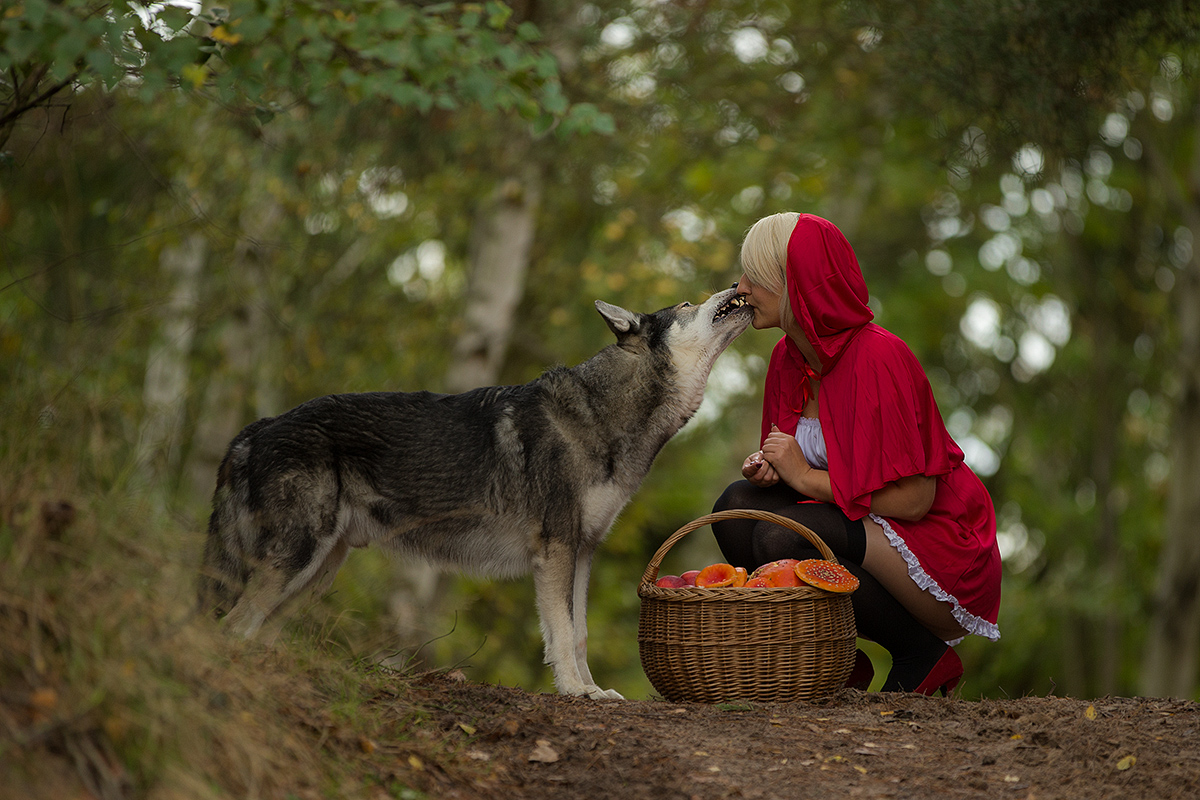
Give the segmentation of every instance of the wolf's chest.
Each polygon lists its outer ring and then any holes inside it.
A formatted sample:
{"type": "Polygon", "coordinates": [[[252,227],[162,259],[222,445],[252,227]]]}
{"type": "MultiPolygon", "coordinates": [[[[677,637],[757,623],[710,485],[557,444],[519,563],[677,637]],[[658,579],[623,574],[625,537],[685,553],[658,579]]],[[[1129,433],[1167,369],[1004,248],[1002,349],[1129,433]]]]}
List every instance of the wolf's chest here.
{"type": "Polygon", "coordinates": [[[628,501],[631,493],[628,489],[613,481],[605,481],[586,488],[582,497],[582,530],[585,537],[598,539],[606,533],[618,514],[628,501]]]}

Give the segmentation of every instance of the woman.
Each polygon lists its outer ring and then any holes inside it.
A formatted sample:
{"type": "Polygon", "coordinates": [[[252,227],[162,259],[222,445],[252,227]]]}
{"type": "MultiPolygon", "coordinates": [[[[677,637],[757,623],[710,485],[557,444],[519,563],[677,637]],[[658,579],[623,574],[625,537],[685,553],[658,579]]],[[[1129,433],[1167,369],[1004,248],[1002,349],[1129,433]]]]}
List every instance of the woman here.
{"type": "MultiPolygon", "coordinates": [[[[761,448],[742,464],[743,480],[729,486],[713,511],[743,508],[768,510],[794,519],[817,533],[861,583],[852,598],[858,634],[887,648],[894,660],[883,690],[949,694],[963,673],[962,663],[951,646],[970,633],[997,639],[1001,572],[993,504],[983,484],[963,461],[963,453],[948,434],[922,368],[904,341],[872,322],[865,282],[850,244],[833,224],[814,215],[786,213],[763,218],[750,229],[743,243],[738,291],[754,310],[754,328],[780,328],[786,333],[773,350],[765,384],[761,448]]],[[[775,559],[816,557],[815,547],[792,530],[751,519],[715,523],[714,532],[727,561],[748,570],[775,559]]]]}

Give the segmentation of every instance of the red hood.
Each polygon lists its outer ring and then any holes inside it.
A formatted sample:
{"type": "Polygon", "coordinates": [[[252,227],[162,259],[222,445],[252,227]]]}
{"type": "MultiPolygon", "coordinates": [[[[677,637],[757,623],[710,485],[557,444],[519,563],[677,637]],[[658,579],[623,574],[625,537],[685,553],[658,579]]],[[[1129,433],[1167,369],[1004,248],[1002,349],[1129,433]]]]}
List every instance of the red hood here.
{"type": "MultiPolygon", "coordinates": [[[[801,214],[789,240],[786,266],[788,291],[791,309],[802,330],[821,360],[823,374],[832,368],[848,343],[874,315],[867,304],[868,291],[854,252],[842,232],[831,222],[810,214],[801,214]]],[[[789,340],[788,346],[792,356],[802,363],[804,359],[796,345],[789,340]]]]}

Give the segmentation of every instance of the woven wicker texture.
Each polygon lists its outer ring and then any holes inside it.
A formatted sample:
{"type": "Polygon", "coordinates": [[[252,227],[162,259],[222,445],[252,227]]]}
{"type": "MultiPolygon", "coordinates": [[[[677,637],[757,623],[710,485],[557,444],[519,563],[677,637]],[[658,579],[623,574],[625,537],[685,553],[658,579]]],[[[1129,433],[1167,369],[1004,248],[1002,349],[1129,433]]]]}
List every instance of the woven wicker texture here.
{"type": "Polygon", "coordinates": [[[808,586],[792,588],[662,588],[654,585],[663,558],[682,537],[717,520],[753,519],[771,522],[791,529],[810,539],[825,560],[837,562],[827,545],[807,527],[779,515],[755,510],[730,510],[707,515],[686,524],[669,537],[651,559],[638,588],[641,605],[638,640],[642,666],[654,688],[667,700],[702,702],[745,700],[765,702],[805,700],[829,695],[843,686],[854,664],[856,633],[849,594],[839,594],[808,586]]]}

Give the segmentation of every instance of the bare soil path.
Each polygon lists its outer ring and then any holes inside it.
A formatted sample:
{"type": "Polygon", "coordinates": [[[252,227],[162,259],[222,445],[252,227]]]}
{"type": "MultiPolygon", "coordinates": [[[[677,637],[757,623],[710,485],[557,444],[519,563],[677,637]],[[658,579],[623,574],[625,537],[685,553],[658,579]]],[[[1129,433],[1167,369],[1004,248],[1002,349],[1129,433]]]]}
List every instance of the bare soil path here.
{"type": "Polygon", "coordinates": [[[452,676],[432,676],[414,683],[410,700],[429,714],[418,730],[442,743],[455,742],[453,762],[432,763],[422,758],[418,741],[410,752],[392,749],[390,761],[402,765],[389,777],[422,789],[432,798],[574,798],[661,800],[668,798],[1067,798],[1200,798],[1200,703],[1115,697],[1089,701],[1052,697],[972,701],[846,690],[823,702],[699,705],[654,701],[598,702],[458,681],[452,676]]]}

